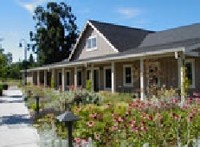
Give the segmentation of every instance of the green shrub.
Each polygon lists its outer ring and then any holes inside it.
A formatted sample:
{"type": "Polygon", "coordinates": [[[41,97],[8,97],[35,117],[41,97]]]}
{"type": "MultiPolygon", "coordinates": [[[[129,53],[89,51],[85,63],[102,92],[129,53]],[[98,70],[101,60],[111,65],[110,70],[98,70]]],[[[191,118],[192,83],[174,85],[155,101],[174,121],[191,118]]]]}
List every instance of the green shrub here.
{"type": "Polygon", "coordinates": [[[8,88],[8,84],[4,83],[3,86],[2,84],[3,90],[7,90],[8,88]]]}
{"type": "Polygon", "coordinates": [[[3,92],[3,87],[4,86],[0,85],[0,96],[2,96],[3,92]]]}
{"type": "Polygon", "coordinates": [[[91,80],[87,80],[86,83],[86,91],[87,89],[90,93],[92,90],[92,81],[91,80]]]}

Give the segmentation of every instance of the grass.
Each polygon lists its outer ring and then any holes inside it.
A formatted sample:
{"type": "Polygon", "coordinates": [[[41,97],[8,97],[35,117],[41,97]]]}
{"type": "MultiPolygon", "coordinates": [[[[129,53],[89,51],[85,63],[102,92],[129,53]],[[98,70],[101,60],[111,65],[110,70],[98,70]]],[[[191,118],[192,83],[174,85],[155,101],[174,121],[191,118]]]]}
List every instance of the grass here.
{"type": "Polygon", "coordinates": [[[133,98],[132,93],[114,93],[114,94],[110,92],[102,91],[98,93],[101,94],[99,95],[103,97],[103,103],[112,103],[116,104],[114,103],[125,102],[131,102],[133,98]]]}

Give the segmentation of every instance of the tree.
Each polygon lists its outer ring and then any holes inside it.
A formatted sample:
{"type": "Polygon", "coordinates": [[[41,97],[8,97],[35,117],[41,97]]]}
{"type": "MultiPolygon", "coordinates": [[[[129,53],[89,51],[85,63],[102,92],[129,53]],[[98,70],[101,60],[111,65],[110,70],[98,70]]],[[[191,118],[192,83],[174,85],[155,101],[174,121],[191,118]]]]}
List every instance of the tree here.
{"type": "Polygon", "coordinates": [[[4,80],[7,76],[7,69],[8,65],[7,67],[8,62],[7,57],[3,52],[5,51],[2,49],[0,49],[0,78],[2,78],[4,80]]]}
{"type": "Polygon", "coordinates": [[[51,63],[60,61],[67,58],[70,54],[70,50],[75,42],[78,35],[77,26],[75,23],[76,18],[73,14],[70,6],[63,2],[59,3],[53,2],[49,2],[46,7],[46,9],[40,6],[36,7],[33,18],[36,22],[35,28],[37,32],[30,32],[30,40],[33,44],[32,45],[32,49],[37,55],[37,60],[39,64],[40,65],[49,64],[51,63]]]}

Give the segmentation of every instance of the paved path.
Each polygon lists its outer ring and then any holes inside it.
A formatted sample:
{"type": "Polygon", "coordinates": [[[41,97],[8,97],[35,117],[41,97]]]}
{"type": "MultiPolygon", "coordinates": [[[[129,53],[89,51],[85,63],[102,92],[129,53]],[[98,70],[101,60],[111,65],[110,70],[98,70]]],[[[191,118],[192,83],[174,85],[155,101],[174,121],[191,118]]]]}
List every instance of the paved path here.
{"type": "Polygon", "coordinates": [[[4,91],[4,96],[0,97],[0,147],[37,147],[37,143],[39,139],[39,135],[37,134],[37,130],[31,126],[30,116],[26,106],[23,100],[21,91],[16,88],[17,87],[12,87],[8,89],[10,90],[4,91]]]}

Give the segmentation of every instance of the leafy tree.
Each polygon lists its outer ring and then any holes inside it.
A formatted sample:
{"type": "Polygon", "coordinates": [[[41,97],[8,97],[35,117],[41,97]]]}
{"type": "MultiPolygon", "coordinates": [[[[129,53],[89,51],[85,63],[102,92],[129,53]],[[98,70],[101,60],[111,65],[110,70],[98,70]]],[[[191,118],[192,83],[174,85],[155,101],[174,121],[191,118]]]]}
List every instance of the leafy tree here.
{"type": "Polygon", "coordinates": [[[5,51],[2,49],[0,49],[0,78],[2,78],[4,80],[7,76],[7,64],[8,60],[7,62],[7,57],[3,52],[5,51]]]}
{"type": "Polygon", "coordinates": [[[30,34],[30,39],[33,44],[32,45],[32,49],[37,55],[37,60],[40,65],[54,63],[52,62],[57,62],[67,58],[70,54],[70,50],[75,42],[78,35],[77,26],[75,23],[76,18],[73,14],[70,6],[63,2],[59,3],[53,2],[49,2],[45,9],[41,6],[36,7],[33,18],[36,22],[36,23],[35,27],[36,31],[35,33],[31,31],[30,34]]]}
{"type": "Polygon", "coordinates": [[[23,70],[22,63],[23,62],[15,62],[17,63],[12,63],[9,67],[9,72],[8,77],[12,79],[20,79],[21,75],[20,70],[23,70]]]}

